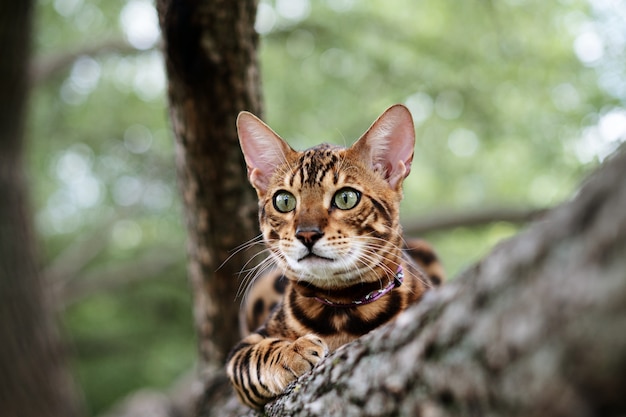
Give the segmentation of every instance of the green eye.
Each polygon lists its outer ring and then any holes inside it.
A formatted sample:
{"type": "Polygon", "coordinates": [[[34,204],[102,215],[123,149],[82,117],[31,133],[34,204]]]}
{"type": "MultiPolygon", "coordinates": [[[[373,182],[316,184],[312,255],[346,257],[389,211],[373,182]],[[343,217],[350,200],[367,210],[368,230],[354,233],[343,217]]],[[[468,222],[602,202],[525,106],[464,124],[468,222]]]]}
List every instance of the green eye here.
{"type": "Polygon", "coordinates": [[[274,196],[274,201],[273,199],[274,206],[277,210],[283,213],[289,212],[295,209],[296,205],[296,199],[294,195],[286,191],[278,191],[274,196]]]}
{"type": "Polygon", "coordinates": [[[334,195],[333,199],[334,205],[338,208],[342,210],[348,210],[353,208],[359,203],[361,195],[360,192],[350,188],[345,188],[340,190],[334,195]]]}

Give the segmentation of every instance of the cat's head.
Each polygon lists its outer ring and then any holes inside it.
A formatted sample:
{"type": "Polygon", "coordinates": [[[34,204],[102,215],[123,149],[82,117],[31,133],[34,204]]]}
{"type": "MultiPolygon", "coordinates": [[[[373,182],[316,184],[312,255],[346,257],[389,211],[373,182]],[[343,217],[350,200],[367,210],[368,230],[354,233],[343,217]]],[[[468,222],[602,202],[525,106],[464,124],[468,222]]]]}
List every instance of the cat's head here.
{"type": "Polygon", "coordinates": [[[251,113],[243,112],[238,116],[237,125],[240,142],[248,169],[248,178],[258,193],[260,224],[265,240],[275,259],[290,278],[308,281],[321,288],[377,279],[381,271],[393,273],[399,261],[401,235],[398,219],[398,207],[402,196],[401,189],[402,181],[410,172],[415,139],[412,118],[407,108],[396,104],[384,112],[354,145],[348,148],[320,145],[302,152],[295,151],[269,127],[251,113]]]}

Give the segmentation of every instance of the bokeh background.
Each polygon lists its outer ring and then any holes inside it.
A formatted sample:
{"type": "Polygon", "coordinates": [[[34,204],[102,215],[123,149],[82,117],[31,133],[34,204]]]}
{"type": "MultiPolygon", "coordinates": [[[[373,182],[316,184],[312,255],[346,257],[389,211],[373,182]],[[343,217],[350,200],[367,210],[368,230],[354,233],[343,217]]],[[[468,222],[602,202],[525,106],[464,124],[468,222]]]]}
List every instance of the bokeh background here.
{"type": "MultiPolygon", "coordinates": [[[[462,215],[494,209],[547,208],[569,199],[585,176],[626,139],[626,3],[618,0],[395,0],[261,0],[255,29],[261,34],[260,56],[265,102],[265,120],[294,147],[302,149],[324,141],[349,146],[387,106],[399,102],[409,106],[416,124],[417,144],[412,173],[406,182],[402,216],[406,222],[443,213],[462,215]]],[[[195,366],[196,350],[189,290],[185,270],[185,233],[174,168],[174,142],[168,126],[166,85],[156,10],[150,0],[39,0],[37,9],[28,128],[28,162],[43,268],[55,295],[74,369],[91,414],[98,415],[127,394],[143,387],[166,388],[195,366]]],[[[428,233],[452,277],[486,253],[495,243],[519,231],[520,225],[499,221],[478,227],[460,227],[428,233]]]]}

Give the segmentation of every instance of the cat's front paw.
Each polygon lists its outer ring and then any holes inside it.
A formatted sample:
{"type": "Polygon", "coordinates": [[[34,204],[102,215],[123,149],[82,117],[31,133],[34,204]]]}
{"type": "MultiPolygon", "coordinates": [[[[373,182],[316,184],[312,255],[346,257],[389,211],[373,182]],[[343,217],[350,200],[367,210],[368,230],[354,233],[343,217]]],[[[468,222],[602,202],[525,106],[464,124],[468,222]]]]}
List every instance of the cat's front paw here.
{"type": "Polygon", "coordinates": [[[282,349],[278,372],[274,376],[273,392],[282,393],[289,384],[300,376],[309,371],[328,354],[328,347],[324,341],[319,337],[315,335],[306,335],[297,339],[282,349]]]}
{"type": "Polygon", "coordinates": [[[328,354],[328,348],[325,342],[319,337],[315,335],[306,335],[295,340],[289,347],[293,354],[292,358],[287,365],[293,374],[297,377],[309,371],[328,354]]]}

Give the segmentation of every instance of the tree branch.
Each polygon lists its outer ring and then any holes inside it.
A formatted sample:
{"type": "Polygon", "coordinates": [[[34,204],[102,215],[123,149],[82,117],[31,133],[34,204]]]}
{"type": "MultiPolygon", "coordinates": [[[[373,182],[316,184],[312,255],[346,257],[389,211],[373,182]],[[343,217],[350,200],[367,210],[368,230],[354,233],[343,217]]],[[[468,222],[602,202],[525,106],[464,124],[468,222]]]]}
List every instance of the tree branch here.
{"type": "Polygon", "coordinates": [[[402,222],[404,233],[413,236],[417,236],[436,231],[445,230],[458,227],[470,227],[481,226],[496,222],[506,222],[518,224],[528,222],[539,219],[547,213],[549,209],[496,207],[472,211],[454,212],[446,212],[438,214],[433,214],[421,218],[417,220],[408,219],[402,222]]]}
{"type": "Polygon", "coordinates": [[[184,261],[184,254],[182,249],[178,247],[172,248],[162,247],[151,251],[139,258],[123,264],[116,264],[98,269],[90,273],[85,273],[78,279],[73,280],[61,290],[60,300],[64,308],[89,296],[107,291],[112,291],[135,283],[154,278],[154,276],[169,268],[184,261]]]}
{"type": "Polygon", "coordinates": [[[479,264],[454,281],[431,293],[394,322],[338,350],[311,373],[298,380],[285,395],[266,408],[267,416],[427,415],[432,416],[472,415],[620,416],[626,411],[626,274],[626,151],[610,160],[588,181],[574,200],[555,209],[525,232],[501,244],[479,264]]]}
{"type": "Polygon", "coordinates": [[[30,83],[34,86],[45,82],[64,71],[73,64],[75,60],[81,56],[88,55],[92,56],[109,53],[115,53],[128,54],[141,52],[123,39],[109,39],[97,43],[83,46],[71,51],[44,57],[38,57],[31,66],[30,73],[30,83]]]}

